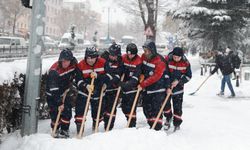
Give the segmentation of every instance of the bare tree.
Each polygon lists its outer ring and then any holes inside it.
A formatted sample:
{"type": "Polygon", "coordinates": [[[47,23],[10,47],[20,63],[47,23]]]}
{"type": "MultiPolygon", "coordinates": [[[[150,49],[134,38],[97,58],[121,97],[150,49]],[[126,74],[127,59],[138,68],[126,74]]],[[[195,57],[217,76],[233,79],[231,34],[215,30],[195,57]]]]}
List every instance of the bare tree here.
{"type": "Polygon", "coordinates": [[[138,1],[132,0],[129,0],[125,1],[120,1],[119,4],[124,11],[130,14],[136,15],[141,17],[142,21],[144,25],[144,30],[145,30],[149,27],[151,28],[153,35],[154,36],[147,36],[147,39],[151,39],[154,41],[156,40],[157,22],[158,17],[159,9],[163,5],[159,5],[159,1],[157,0],[136,0],[138,1]]]}
{"type": "Polygon", "coordinates": [[[4,23],[3,27],[7,26],[4,24],[7,22],[9,27],[10,25],[12,29],[12,34],[15,35],[16,25],[17,18],[25,12],[25,8],[22,5],[20,0],[0,0],[0,9],[3,16],[2,17],[3,20],[0,20],[4,23]]]}
{"type": "Polygon", "coordinates": [[[87,30],[92,33],[96,30],[97,26],[99,26],[98,14],[95,12],[85,8],[83,9],[82,9],[78,7],[74,7],[73,9],[68,9],[64,8],[61,12],[62,12],[59,20],[58,19],[58,24],[60,28],[63,33],[68,31],[70,25],[72,24],[76,25],[77,29],[77,32],[81,33],[85,32],[84,33],[88,32],[85,30],[87,30]]]}

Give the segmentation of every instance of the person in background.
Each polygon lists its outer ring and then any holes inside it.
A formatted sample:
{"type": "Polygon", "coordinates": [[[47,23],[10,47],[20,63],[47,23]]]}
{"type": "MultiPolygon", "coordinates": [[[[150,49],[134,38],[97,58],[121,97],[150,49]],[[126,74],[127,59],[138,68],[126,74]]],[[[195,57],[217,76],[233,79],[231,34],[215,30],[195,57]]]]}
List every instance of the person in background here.
{"type": "Polygon", "coordinates": [[[230,76],[232,72],[233,74],[234,69],[232,63],[230,61],[230,56],[228,55],[229,51],[230,50],[226,50],[226,53],[222,54],[221,52],[218,52],[215,58],[215,62],[216,64],[215,68],[211,71],[211,75],[213,75],[219,68],[221,72],[223,76],[223,77],[221,81],[221,85],[220,92],[216,95],[221,96],[225,95],[224,94],[225,86],[226,82],[231,93],[232,94],[228,97],[231,98],[235,97],[235,93],[233,87],[231,83],[231,81],[230,76]]]}

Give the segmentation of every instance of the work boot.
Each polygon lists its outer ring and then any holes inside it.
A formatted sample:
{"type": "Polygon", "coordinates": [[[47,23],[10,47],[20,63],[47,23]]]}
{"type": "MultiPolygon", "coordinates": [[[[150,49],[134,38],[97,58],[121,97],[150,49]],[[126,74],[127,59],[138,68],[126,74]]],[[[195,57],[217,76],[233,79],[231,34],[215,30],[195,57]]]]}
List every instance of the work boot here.
{"type": "Polygon", "coordinates": [[[59,137],[62,138],[69,138],[69,131],[67,130],[61,130],[59,134],[59,137]]]}
{"type": "Polygon", "coordinates": [[[235,94],[231,94],[233,95],[228,96],[228,98],[234,98],[235,96],[235,94]]]}
{"type": "Polygon", "coordinates": [[[76,124],[77,134],[79,134],[80,130],[81,124],[76,124]]]}
{"type": "Polygon", "coordinates": [[[95,131],[95,127],[96,121],[93,121],[92,126],[92,131],[94,132],[95,131]]]}
{"type": "MultiPolygon", "coordinates": [[[[57,129],[55,133],[55,135],[51,135],[55,138],[59,138],[60,129],[57,129]]],[[[53,129],[52,127],[52,131],[53,133],[53,129]]]]}
{"type": "Polygon", "coordinates": [[[224,95],[224,91],[223,93],[222,91],[217,94],[219,96],[223,96],[224,95]]]}
{"type": "Polygon", "coordinates": [[[170,122],[166,120],[166,121],[163,126],[164,126],[164,130],[169,130],[170,128],[170,122]]]}
{"type": "Polygon", "coordinates": [[[177,132],[175,131],[180,130],[180,126],[175,126],[174,129],[173,133],[174,132],[177,132]]]}

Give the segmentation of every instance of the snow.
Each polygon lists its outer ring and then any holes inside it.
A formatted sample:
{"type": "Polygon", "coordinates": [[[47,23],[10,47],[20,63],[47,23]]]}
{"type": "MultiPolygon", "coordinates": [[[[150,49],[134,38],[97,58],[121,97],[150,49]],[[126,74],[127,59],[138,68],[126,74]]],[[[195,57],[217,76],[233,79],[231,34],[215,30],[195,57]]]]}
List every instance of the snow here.
{"type": "MultiPolygon", "coordinates": [[[[142,108],[138,108],[137,114],[137,125],[138,129],[133,128],[131,129],[125,128],[126,122],[124,115],[119,107],[118,110],[114,130],[105,133],[102,122],[99,128],[100,132],[92,135],[90,111],[88,115],[83,139],[75,139],[76,130],[73,118],[71,121],[70,132],[72,139],[53,139],[50,134],[49,120],[40,120],[37,134],[32,135],[21,138],[18,132],[13,133],[4,137],[3,142],[0,146],[0,150],[63,150],[84,148],[90,150],[148,150],[156,149],[159,150],[164,150],[168,149],[173,150],[233,150],[237,149],[242,150],[248,150],[250,146],[249,140],[250,138],[250,129],[249,131],[250,117],[250,96],[249,92],[250,86],[250,81],[244,81],[240,83],[240,87],[234,87],[237,97],[232,99],[215,96],[219,92],[220,86],[221,75],[214,74],[195,95],[191,96],[189,93],[194,92],[202,82],[207,78],[208,74],[204,76],[200,76],[198,57],[189,57],[193,70],[193,78],[185,87],[185,91],[183,107],[183,123],[180,130],[172,134],[173,127],[170,128],[170,131],[156,131],[148,129],[149,127],[143,114],[142,108]]],[[[55,60],[51,58],[43,61],[44,62],[43,67],[55,60]]],[[[21,70],[26,67],[21,68],[21,64],[17,64],[16,68],[11,68],[14,70],[18,68],[21,70]]],[[[230,95],[228,88],[226,86],[225,97],[230,95]]],[[[235,80],[233,80],[233,85],[235,85],[235,80]]]]}
{"type": "Polygon", "coordinates": [[[36,29],[37,36],[38,35],[40,35],[40,37],[43,33],[43,26],[38,26],[36,29]]]}
{"type": "Polygon", "coordinates": [[[34,51],[35,54],[39,54],[41,51],[41,46],[40,45],[36,45],[36,46],[33,51],[34,51]]]}
{"type": "Polygon", "coordinates": [[[211,13],[209,9],[205,7],[198,7],[195,6],[191,7],[189,11],[193,12],[191,13],[197,15],[201,13],[207,14],[210,15],[210,13],[211,13]]]}
{"type": "MultiPolygon", "coordinates": [[[[220,10],[214,9],[209,9],[205,7],[195,6],[196,4],[197,6],[197,2],[193,1],[192,2],[188,1],[179,0],[181,1],[177,1],[173,2],[173,1],[168,2],[169,6],[166,7],[166,11],[170,13],[175,17],[180,16],[178,17],[188,18],[192,16],[190,15],[197,15],[202,14],[205,16],[214,16],[213,19],[218,20],[222,22],[223,21],[231,21],[231,17],[227,15],[227,11],[223,9],[218,9],[220,10]]],[[[215,2],[217,0],[213,1],[215,2]]]]}
{"type": "Polygon", "coordinates": [[[224,16],[214,16],[213,19],[215,20],[219,20],[220,22],[225,21],[231,21],[232,20],[230,16],[226,15],[222,15],[224,16]]]}
{"type": "MultiPolygon", "coordinates": [[[[0,68],[1,66],[0,75],[0,84],[1,84],[6,81],[11,81],[14,77],[14,73],[17,72],[18,74],[22,73],[26,73],[26,71],[27,59],[21,59],[19,60],[15,60],[11,62],[0,62],[0,68]]],[[[58,55],[54,56],[49,56],[52,58],[46,58],[46,57],[42,59],[42,72],[43,74],[47,72],[47,70],[51,67],[54,62],[58,60],[58,55]]],[[[78,60],[82,59],[84,55],[83,53],[76,53],[75,55],[78,60]]]]}

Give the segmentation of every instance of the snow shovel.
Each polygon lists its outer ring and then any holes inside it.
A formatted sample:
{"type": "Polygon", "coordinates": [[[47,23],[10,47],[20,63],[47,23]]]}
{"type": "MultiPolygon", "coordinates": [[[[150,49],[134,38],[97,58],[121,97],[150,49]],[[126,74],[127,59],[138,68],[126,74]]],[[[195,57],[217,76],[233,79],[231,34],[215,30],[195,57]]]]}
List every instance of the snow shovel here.
{"type": "MultiPolygon", "coordinates": [[[[105,132],[109,131],[111,123],[115,109],[118,101],[121,89],[121,88],[119,85],[116,95],[112,108],[110,115],[109,122],[108,120],[108,124],[105,131],[107,131],[105,132]]],[[[121,78],[121,80],[122,82],[125,76],[125,74],[123,74],[121,78]]]]}
{"type": "MultiPolygon", "coordinates": [[[[54,125],[54,127],[52,133],[52,137],[53,137],[57,136],[55,135],[59,122],[59,121],[62,111],[60,108],[57,115],[56,121],[54,125]]],[[[69,89],[65,90],[65,92],[63,94],[62,103],[66,102],[65,101],[66,96],[69,91],[69,89]]]]}
{"type": "MultiPolygon", "coordinates": [[[[82,138],[83,133],[83,129],[85,125],[85,122],[89,107],[89,105],[91,97],[93,91],[89,91],[87,100],[84,112],[84,116],[83,114],[81,125],[80,130],[78,134],[78,137],[79,139],[82,138]]],[[[95,85],[94,84],[94,79],[96,78],[92,78],[91,82],[91,86],[95,85]]]]}
{"type": "Polygon", "coordinates": [[[101,91],[99,103],[98,108],[97,117],[95,127],[95,133],[99,132],[98,131],[98,128],[100,116],[102,103],[104,92],[106,88],[103,84],[101,91]]]}
{"type": "Polygon", "coordinates": [[[164,108],[168,101],[171,94],[172,93],[168,93],[161,107],[159,112],[158,113],[156,118],[151,128],[152,129],[154,129],[162,113],[164,108]]]}
{"type": "Polygon", "coordinates": [[[208,78],[212,76],[213,75],[209,75],[202,83],[197,89],[197,90],[189,94],[190,95],[194,95],[201,87],[208,79],[208,78]]]}
{"type": "MultiPolygon", "coordinates": [[[[127,124],[126,128],[127,127],[128,128],[130,124],[134,110],[136,106],[139,96],[139,94],[141,90],[142,89],[138,89],[133,103],[130,114],[129,113],[129,118],[127,124]]],[[[141,76],[140,83],[144,80],[144,76],[141,76]]]]}

